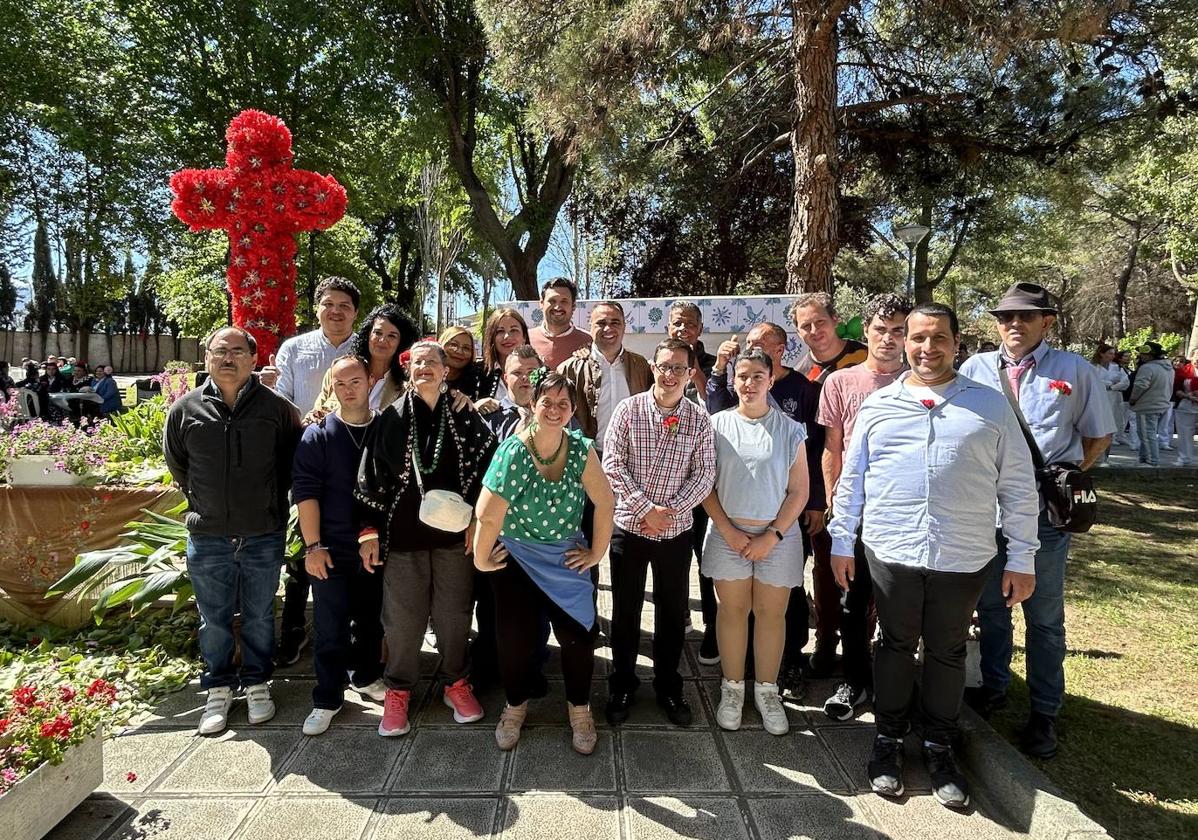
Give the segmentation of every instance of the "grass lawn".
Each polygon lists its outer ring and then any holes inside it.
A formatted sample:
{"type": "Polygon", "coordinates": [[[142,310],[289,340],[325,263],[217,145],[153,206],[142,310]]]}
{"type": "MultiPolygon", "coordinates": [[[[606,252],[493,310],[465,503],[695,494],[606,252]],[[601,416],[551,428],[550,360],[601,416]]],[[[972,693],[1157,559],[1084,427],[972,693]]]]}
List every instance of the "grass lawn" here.
{"type": "MultiPolygon", "coordinates": [[[[1038,765],[1116,838],[1143,840],[1198,838],[1198,478],[1154,478],[1138,473],[1099,473],[1097,481],[1102,501],[1099,522],[1089,534],[1074,537],[1066,581],[1068,655],[1065,663],[1067,696],[1060,720],[1061,750],[1056,758],[1038,765]]],[[[1018,678],[1012,688],[1010,706],[991,720],[997,730],[1015,742],[1027,708],[1026,685],[1018,678]]],[[[1024,673],[1023,649],[1017,646],[1013,669],[1018,676],[1024,673]]],[[[1022,641],[1023,629],[1017,612],[1016,640],[1022,641]]]]}

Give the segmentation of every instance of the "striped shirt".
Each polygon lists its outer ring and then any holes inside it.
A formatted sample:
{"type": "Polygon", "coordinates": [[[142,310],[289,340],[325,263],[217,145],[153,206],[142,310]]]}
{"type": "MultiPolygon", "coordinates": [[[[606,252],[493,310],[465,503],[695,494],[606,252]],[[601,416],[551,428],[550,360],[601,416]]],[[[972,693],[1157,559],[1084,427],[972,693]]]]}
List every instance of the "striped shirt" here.
{"type": "Polygon", "coordinates": [[[662,411],[650,390],[627,398],[616,406],[609,423],[603,449],[603,467],[616,497],[615,523],[625,531],[642,536],[640,524],[655,504],[678,512],[671,525],[664,533],[648,538],[656,540],[672,539],[692,527],[692,510],[710,494],[715,478],[715,449],[713,428],[707,414],[696,404],[684,398],[674,410],[662,411]]]}

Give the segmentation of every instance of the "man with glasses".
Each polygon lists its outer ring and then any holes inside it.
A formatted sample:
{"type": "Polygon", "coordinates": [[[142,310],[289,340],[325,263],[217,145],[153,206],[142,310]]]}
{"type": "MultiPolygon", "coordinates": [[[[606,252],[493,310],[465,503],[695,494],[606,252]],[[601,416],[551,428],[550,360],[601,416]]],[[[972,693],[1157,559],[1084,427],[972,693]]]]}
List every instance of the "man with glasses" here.
{"type": "MultiPolygon", "coordinates": [[[[1115,428],[1106,392],[1092,365],[1080,355],[1050,347],[1046,338],[1056,318],[1056,309],[1046,289],[1034,283],[1015,283],[992,311],[1002,343],[999,351],[975,355],[961,367],[961,375],[1006,394],[1029,427],[1046,465],[1069,463],[1087,471],[1104,454],[1115,428]]],[[[1065,565],[1072,535],[1055,528],[1048,520],[1042,500],[1039,521],[1039,548],[1035,556],[1035,591],[1022,607],[1026,625],[1027,679],[1030,697],[1030,715],[1022,737],[1024,751],[1035,757],[1050,759],[1058,750],[1055,722],[1063,701],[1065,686],[1063,664],[1066,650],[1064,596],[1065,565]]],[[[966,692],[966,700],[985,717],[1006,705],[1006,691],[1011,680],[1012,622],[1003,572],[1007,565],[1008,545],[1000,532],[997,551],[977,608],[981,623],[981,667],[984,685],[966,692]]]]}
{"type": "Polygon", "coordinates": [[[245,689],[250,724],[264,723],[276,714],[269,688],[274,648],[274,603],[283,557],[293,456],[301,434],[300,414],[291,402],[262,385],[253,373],[257,350],[255,339],[239,326],[217,330],[206,342],[207,381],[175,402],[167,414],[162,447],[168,468],[187,500],[187,566],[201,619],[199,639],[205,670],[200,681],[209,694],[199,725],[199,734],[215,734],[225,729],[235,688],[245,689]],[[234,668],[233,618],[240,613],[241,669],[234,668]]]}
{"type": "MultiPolygon", "coordinates": [[[[811,553],[811,539],[817,535],[825,534],[824,523],[827,506],[823,474],[821,467],[824,448],[824,427],[817,422],[821,386],[782,364],[787,342],[787,333],[780,325],[764,322],[753,327],[745,338],[748,349],[759,348],[772,358],[775,382],[770,391],[770,402],[806,429],[806,451],[809,475],[809,497],[806,509],[801,517],[805,555],[811,553]]],[[[792,589],[786,616],[786,641],[779,684],[780,693],[785,700],[796,701],[804,694],[802,651],[809,638],[809,610],[805,588],[801,586],[792,589]]],[[[729,383],[728,372],[741,348],[735,336],[721,344],[717,354],[717,360],[707,384],[707,406],[710,413],[734,407],[738,400],[729,383]]]]}
{"type": "Polygon", "coordinates": [[[655,348],[652,390],[627,398],[614,409],[605,439],[603,466],[616,496],[615,527],[611,543],[613,609],[612,630],[613,673],[609,679],[608,723],[617,724],[627,720],[639,680],[635,672],[648,567],[653,567],[654,595],[653,679],[657,701],[674,725],[690,726],[693,712],[684,696],[678,668],[685,637],[684,620],[688,609],[692,535],[692,512],[710,493],[715,481],[715,435],[706,412],[683,396],[695,362],[694,350],[681,340],[665,339],[655,348]]]}

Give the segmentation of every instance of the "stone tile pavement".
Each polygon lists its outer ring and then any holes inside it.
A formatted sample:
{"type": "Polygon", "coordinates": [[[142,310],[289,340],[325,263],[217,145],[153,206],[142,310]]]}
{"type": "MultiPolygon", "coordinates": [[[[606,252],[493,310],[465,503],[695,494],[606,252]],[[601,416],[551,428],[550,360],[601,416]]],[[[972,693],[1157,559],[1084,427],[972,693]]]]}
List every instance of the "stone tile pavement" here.
{"type": "MultiPolygon", "coordinates": [[[[556,662],[549,663],[550,695],[533,703],[519,748],[505,755],[494,746],[493,727],[503,700],[498,687],[479,695],[489,715],[476,724],[457,725],[430,680],[421,683],[412,700],[414,728],[403,738],[381,739],[376,731],[382,708],[353,694],[325,736],[307,738],[300,732],[314,682],[310,657],[275,676],[274,693],[279,713],[268,725],[248,726],[244,703],[236,704],[226,733],[210,739],[194,735],[204,696],[194,685],[165,699],[158,708],[105,744],[105,784],[48,836],[56,840],[147,840],[151,838],[286,840],[448,838],[540,838],[598,840],[838,838],[935,838],[971,840],[1021,836],[1034,822],[1029,814],[1009,815],[988,797],[983,781],[975,778],[974,805],[967,813],[948,812],[929,795],[916,740],[908,743],[908,795],[897,803],[870,794],[863,767],[874,732],[869,712],[851,723],[831,723],[819,709],[834,687],[831,680],[810,683],[803,704],[791,709],[792,733],[780,738],[765,733],[750,701],[741,732],[723,732],[713,721],[718,695],[718,669],[697,664],[698,634],[692,634],[683,664],[686,693],[696,713],[692,728],[673,728],[656,707],[649,686],[643,687],[628,723],[613,729],[602,720],[610,651],[599,649],[593,698],[601,739],[594,755],[582,758],[570,749],[563,690],[556,662]]],[[[601,592],[601,612],[610,615],[610,594],[601,592]]],[[[431,674],[436,654],[428,651],[424,663],[431,674]]],[[[651,605],[647,605],[643,624],[652,629],[651,605]]],[[[646,649],[641,662],[647,674],[652,664],[646,649]]],[[[692,603],[699,623],[697,586],[692,603]]]]}

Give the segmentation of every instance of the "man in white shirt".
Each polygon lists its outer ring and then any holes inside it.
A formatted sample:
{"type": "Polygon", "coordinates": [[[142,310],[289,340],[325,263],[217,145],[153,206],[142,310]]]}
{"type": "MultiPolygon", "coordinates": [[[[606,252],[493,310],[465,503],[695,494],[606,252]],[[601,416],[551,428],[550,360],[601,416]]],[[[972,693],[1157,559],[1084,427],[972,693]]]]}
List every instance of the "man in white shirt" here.
{"type": "Polygon", "coordinates": [[[261,372],[262,381],[295,404],[303,416],[312,410],[319,395],[324,376],[334,359],[351,351],[354,337],[354,326],[360,302],[360,292],[351,281],[340,277],[327,277],[320,282],[315,293],[318,328],[292,337],[283,342],[269,364],[261,372]]]}
{"type": "Polygon", "coordinates": [[[605,301],[594,306],[591,313],[591,345],[579,350],[556,369],[574,383],[578,397],[576,418],[584,435],[593,439],[596,449],[601,452],[607,427],[616,405],[629,396],[648,390],[654,382],[647,359],[623,346],[626,325],[622,305],[617,301],[605,301]]]}
{"type": "MultiPolygon", "coordinates": [[[[335,358],[351,352],[354,342],[354,325],[360,302],[360,292],[350,280],[339,277],[327,277],[318,284],[315,293],[318,328],[286,339],[260,375],[261,381],[295,404],[303,417],[312,410],[320,393],[324,376],[335,358]]],[[[276,664],[284,667],[295,663],[307,641],[305,614],[310,585],[302,565],[288,571],[276,664]]]]}

